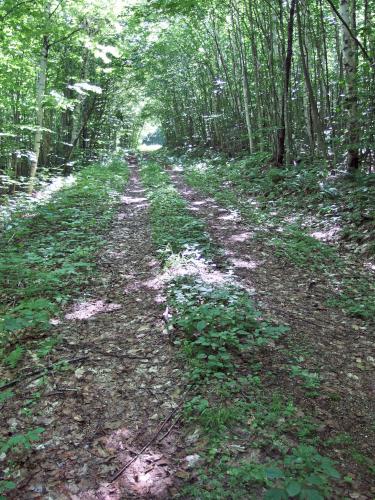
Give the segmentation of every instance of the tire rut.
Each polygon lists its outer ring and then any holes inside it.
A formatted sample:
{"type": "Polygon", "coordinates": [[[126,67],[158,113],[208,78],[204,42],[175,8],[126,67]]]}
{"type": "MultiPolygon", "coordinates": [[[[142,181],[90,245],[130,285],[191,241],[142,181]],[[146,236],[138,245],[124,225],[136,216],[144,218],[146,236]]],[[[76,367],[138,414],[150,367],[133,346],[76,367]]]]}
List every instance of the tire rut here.
{"type": "Polygon", "coordinates": [[[41,400],[34,424],[45,427],[44,442],[35,452],[24,457],[19,465],[20,485],[10,498],[86,499],[169,498],[175,467],[173,457],[177,447],[179,433],[177,426],[160,442],[155,441],[113,483],[109,480],[150,441],[161,423],[178,406],[182,392],[180,370],[168,338],[162,316],[165,308],[163,290],[154,285],[160,270],[151,239],[148,218],[148,203],[138,177],[138,167],[134,160],[130,162],[131,175],[117,217],[109,231],[106,246],[98,259],[97,275],[89,289],[83,290],[81,300],[67,314],[57,329],[63,340],[54,354],[60,359],[87,356],[86,360],[75,365],[72,371],[54,373],[41,400]]]}
{"type": "Polygon", "coordinates": [[[292,395],[300,405],[320,422],[320,436],[323,440],[334,432],[348,432],[352,436],[357,447],[370,458],[375,455],[375,436],[372,420],[375,410],[375,361],[375,346],[367,325],[363,321],[350,318],[339,310],[327,307],[326,301],[330,296],[330,286],[324,278],[300,269],[278,257],[270,246],[255,236],[259,228],[248,226],[237,213],[222,207],[214,200],[188,186],[180,169],[168,170],[173,184],[188,204],[189,209],[206,224],[209,235],[218,248],[224,251],[224,258],[218,258],[217,267],[229,265],[234,274],[250,293],[261,310],[272,320],[290,326],[290,332],[273,351],[273,356],[263,360],[264,369],[275,375],[277,387],[292,395]],[[303,367],[322,376],[318,398],[306,398],[303,388],[288,374],[288,367],[296,363],[296,349],[301,351],[303,367]]]}

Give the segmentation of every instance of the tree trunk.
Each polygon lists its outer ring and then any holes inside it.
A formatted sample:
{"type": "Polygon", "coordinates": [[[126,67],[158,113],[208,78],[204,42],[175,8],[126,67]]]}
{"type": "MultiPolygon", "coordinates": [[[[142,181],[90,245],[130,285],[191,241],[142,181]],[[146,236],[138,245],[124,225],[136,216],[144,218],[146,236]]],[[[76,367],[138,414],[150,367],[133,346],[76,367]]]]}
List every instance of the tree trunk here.
{"type": "Polygon", "coordinates": [[[245,57],[245,50],[241,28],[240,21],[240,15],[238,10],[231,2],[232,10],[231,14],[232,16],[232,21],[235,15],[235,20],[236,34],[240,64],[241,72],[242,89],[244,112],[245,116],[247,133],[248,139],[249,151],[251,155],[254,150],[254,146],[251,120],[250,101],[249,87],[247,67],[245,57]]]}
{"type": "Polygon", "coordinates": [[[353,173],[359,169],[359,155],[358,144],[359,140],[358,125],[357,95],[356,86],[357,59],[356,55],[357,51],[357,46],[354,42],[351,32],[354,28],[352,24],[352,18],[349,0],[340,0],[340,14],[344,22],[342,26],[342,34],[343,46],[342,50],[343,62],[343,67],[345,82],[345,107],[347,116],[346,127],[347,159],[347,166],[348,172],[353,173]]]}
{"type": "Polygon", "coordinates": [[[313,133],[316,134],[318,145],[321,152],[326,159],[327,155],[327,150],[324,138],[323,129],[312,85],[306,56],[302,32],[301,19],[299,7],[297,6],[298,39],[299,40],[300,54],[304,76],[305,84],[309,100],[312,124],[313,126],[313,133]]]}
{"type": "Polygon", "coordinates": [[[290,8],[288,26],[288,35],[287,50],[285,59],[284,82],[284,90],[282,96],[280,125],[277,140],[277,145],[276,166],[281,166],[284,164],[285,156],[286,125],[286,119],[289,102],[290,79],[293,50],[293,42],[294,20],[296,6],[297,0],[292,0],[290,8]]]}
{"type": "Polygon", "coordinates": [[[43,38],[43,43],[40,60],[36,84],[36,130],[34,140],[34,147],[33,156],[31,162],[30,179],[28,191],[32,194],[37,169],[39,157],[42,138],[42,131],[44,119],[43,99],[45,94],[47,73],[47,69],[49,46],[49,39],[46,34],[43,38]]]}

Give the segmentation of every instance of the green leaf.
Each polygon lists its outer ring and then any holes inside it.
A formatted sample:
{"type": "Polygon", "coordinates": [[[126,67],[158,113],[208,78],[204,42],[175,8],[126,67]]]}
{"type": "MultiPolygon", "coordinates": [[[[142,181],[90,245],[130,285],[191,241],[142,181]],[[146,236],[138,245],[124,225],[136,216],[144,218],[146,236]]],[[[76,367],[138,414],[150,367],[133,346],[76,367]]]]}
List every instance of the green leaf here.
{"type": "Polygon", "coordinates": [[[14,394],[11,390],[7,390],[5,391],[0,393],[0,403],[2,403],[7,399],[11,398],[14,394]]]}
{"type": "Polygon", "coordinates": [[[329,463],[324,463],[322,467],[322,468],[326,474],[333,478],[338,479],[340,479],[341,476],[339,472],[329,463]]]}
{"type": "Polygon", "coordinates": [[[271,467],[273,468],[269,468],[265,470],[267,479],[277,479],[282,478],[284,477],[284,473],[282,470],[275,467],[271,467]]]}
{"type": "MultiPolygon", "coordinates": [[[[0,480],[0,494],[1,494],[16,488],[16,484],[12,481],[2,480],[0,480]]],[[[4,498],[6,497],[1,497],[4,498]]]]}
{"type": "Polygon", "coordinates": [[[207,322],[203,320],[202,320],[197,323],[196,327],[198,331],[202,331],[206,328],[207,324],[207,322]]]}
{"type": "Polygon", "coordinates": [[[305,489],[301,491],[303,498],[306,500],[324,500],[324,498],[317,490],[311,489],[305,489]]]}
{"type": "Polygon", "coordinates": [[[284,490],[283,490],[279,488],[275,488],[266,492],[265,497],[264,495],[264,500],[285,500],[288,498],[284,490]]]}
{"type": "Polygon", "coordinates": [[[288,485],[286,490],[287,492],[290,497],[294,497],[298,495],[299,494],[301,490],[301,484],[295,481],[291,481],[288,485]]]}

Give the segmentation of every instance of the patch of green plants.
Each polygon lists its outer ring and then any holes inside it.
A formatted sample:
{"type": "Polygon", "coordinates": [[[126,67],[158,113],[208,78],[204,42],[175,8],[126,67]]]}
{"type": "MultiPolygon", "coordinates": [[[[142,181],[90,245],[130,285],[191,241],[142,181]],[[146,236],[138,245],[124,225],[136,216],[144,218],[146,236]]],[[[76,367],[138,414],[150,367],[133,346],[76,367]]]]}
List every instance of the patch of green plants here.
{"type": "MultiPolygon", "coordinates": [[[[343,270],[347,265],[339,256],[335,248],[308,235],[304,226],[304,218],[311,215],[324,221],[331,217],[338,218],[342,229],[341,238],[354,241],[362,245],[362,251],[370,255],[374,250],[375,218],[374,206],[375,194],[374,175],[359,175],[354,178],[327,178],[328,172],[317,164],[277,169],[270,167],[267,155],[263,153],[244,158],[229,160],[222,155],[204,156],[198,160],[187,154],[171,160],[184,165],[184,176],[190,185],[211,196],[225,206],[239,211],[246,221],[256,225],[258,238],[262,238],[275,249],[278,255],[307,270],[322,272],[331,282],[338,269],[343,270]],[[277,236],[269,238],[269,229],[274,233],[277,227],[277,236]]],[[[371,278],[359,274],[350,278],[341,278],[341,293],[329,300],[328,305],[340,307],[351,316],[372,320],[375,314],[375,292],[371,278]]]]}
{"type": "MultiPolygon", "coordinates": [[[[10,451],[19,451],[23,449],[31,449],[32,443],[39,440],[44,429],[39,427],[30,430],[25,433],[21,434],[15,434],[5,440],[0,440],[0,455],[6,455],[10,451]]],[[[11,480],[11,476],[8,475],[8,471],[5,471],[3,477],[8,478],[6,479],[0,478],[0,499],[4,499],[7,498],[3,495],[9,491],[16,488],[16,483],[11,480]]]]}
{"type": "Polygon", "coordinates": [[[214,381],[207,389],[208,399],[196,397],[186,405],[186,419],[199,427],[206,440],[206,454],[198,472],[198,479],[191,485],[187,485],[182,491],[181,498],[244,498],[282,499],[295,498],[302,500],[330,498],[335,482],[342,478],[331,459],[322,455],[314,445],[316,428],[307,417],[300,417],[298,410],[291,401],[286,400],[281,394],[268,395],[261,386],[246,383],[244,379],[236,378],[236,388],[232,393],[231,399],[218,400],[219,391],[214,381]]]}
{"type": "Polygon", "coordinates": [[[276,253],[294,263],[300,267],[306,267],[315,270],[322,270],[322,266],[332,266],[333,262],[338,262],[339,258],[332,248],[324,244],[295,227],[289,226],[285,231],[276,237],[272,237],[268,242],[276,248],[276,253]]]}
{"type": "Polygon", "coordinates": [[[187,208],[186,203],[176,190],[171,184],[168,175],[163,171],[162,167],[155,162],[148,161],[144,165],[141,172],[143,184],[147,187],[149,193],[150,207],[150,215],[151,219],[153,240],[166,259],[172,253],[178,253],[190,246],[194,246],[199,245],[203,255],[209,255],[211,246],[209,238],[205,230],[203,222],[192,216],[187,208]]]}
{"type": "MultiPolygon", "coordinates": [[[[77,176],[76,184],[57,193],[49,203],[35,208],[29,213],[16,213],[6,223],[6,227],[1,236],[0,247],[0,285],[1,289],[0,324],[0,345],[12,344],[14,339],[30,329],[38,331],[50,330],[50,320],[58,311],[59,306],[67,301],[72,293],[89,279],[94,265],[95,253],[103,243],[102,234],[112,217],[119,193],[127,179],[128,171],[123,162],[115,160],[107,165],[96,165],[82,170],[77,176]]],[[[3,355],[9,356],[10,350],[3,355]]]]}
{"type": "Polygon", "coordinates": [[[332,306],[339,307],[352,316],[368,320],[375,318],[375,288],[374,283],[362,278],[358,279],[350,278],[346,278],[343,283],[342,291],[338,293],[336,297],[329,299],[328,304],[332,306]]]}
{"type": "Polygon", "coordinates": [[[331,481],[340,479],[340,474],[334,466],[332,460],[319,454],[317,450],[311,446],[301,445],[291,449],[289,453],[283,457],[283,460],[260,464],[244,462],[238,466],[230,468],[227,473],[229,475],[228,488],[234,487],[239,482],[250,486],[259,483],[265,488],[264,500],[287,500],[291,498],[297,498],[303,500],[323,500],[331,495],[332,490],[331,481]]]}
{"type": "Polygon", "coordinates": [[[247,293],[235,287],[212,287],[195,280],[180,280],[179,284],[175,283],[170,292],[170,302],[176,312],[173,327],[178,331],[182,332],[183,338],[178,340],[192,365],[191,374],[192,379],[196,380],[207,377],[212,378],[225,379],[235,368],[233,360],[233,355],[243,352],[250,352],[258,347],[266,345],[271,341],[277,339],[288,330],[282,326],[274,326],[262,321],[247,293]]]}

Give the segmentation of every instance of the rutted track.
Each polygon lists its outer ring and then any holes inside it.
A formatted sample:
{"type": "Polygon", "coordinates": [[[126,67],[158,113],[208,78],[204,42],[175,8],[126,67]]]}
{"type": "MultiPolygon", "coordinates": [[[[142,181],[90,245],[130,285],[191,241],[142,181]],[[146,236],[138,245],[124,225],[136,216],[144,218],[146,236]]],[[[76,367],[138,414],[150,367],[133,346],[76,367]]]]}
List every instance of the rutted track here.
{"type": "MultiPolygon", "coordinates": [[[[186,201],[194,214],[205,222],[210,236],[215,244],[224,251],[225,259],[219,259],[217,264],[226,267],[229,262],[234,274],[254,295],[254,299],[265,314],[278,323],[290,325],[291,330],[284,342],[275,348],[272,356],[262,360],[264,368],[275,376],[275,389],[284,390],[307,412],[320,424],[320,437],[323,441],[338,432],[345,432],[351,435],[357,449],[370,458],[375,453],[375,439],[372,417],[375,413],[374,391],[375,367],[375,345],[364,322],[350,318],[339,310],[327,307],[326,302],[330,295],[328,284],[321,278],[300,270],[277,257],[272,248],[256,237],[256,233],[261,228],[251,227],[242,220],[238,213],[219,206],[215,201],[189,187],[184,180],[182,171],[178,168],[169,171],[174,185],[186,201]],[[296,348],[303,356],[303,364],[309,371],[319,373],[321,384],[318,399],[306,398],[302,387],[287,373],[296,348]]],[[[366,492],[375,490],[367,472],[363,479],[353,483],[353,487],[366,492]]],[[[338,451],[337,460],[345,460],[338,451]]]]}
{"type": "MultiPolygon", "coordinates": [[[[17,465],[20,474],[19,487],[11,493],[11,498],[91,499],[104,498],[168,498],[173,484],[174,463],[172,458],[176,449],[177,432],[175,428],[167,435],[167,424],[156,440],[137,458],[139,452],[151,441],[161,424],[179,404],[182,391],[179,368],[164,328],[162,316],[165,309],[163,291],[155,285],[160,270],[151,241],[147,210],[148,204],[138,178],[138,168],[135,160],[130,160],[131,175],[117,219],[109,230],[108,243],[99,257],[98,274],[91,288],[83,291],[81,302],[66,313],[65,320],[55,328],[63,339],[51,362],[61,359],[86,358],[74,365],[74,370],[53,373],[41,400],[34,424],[44,427],[43,444],[37,451],[22,458],[17,465]],[[110,481],[122,467],[136,458],[114,482],[110,481]]],[[[27,385],[19,390],[27,394],[29,389],[27,385]]]]}

